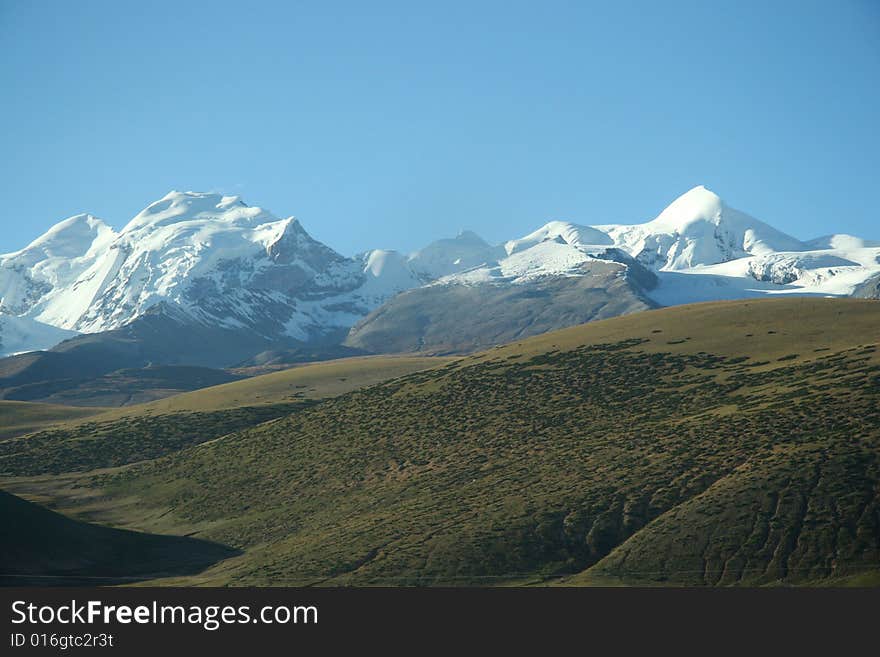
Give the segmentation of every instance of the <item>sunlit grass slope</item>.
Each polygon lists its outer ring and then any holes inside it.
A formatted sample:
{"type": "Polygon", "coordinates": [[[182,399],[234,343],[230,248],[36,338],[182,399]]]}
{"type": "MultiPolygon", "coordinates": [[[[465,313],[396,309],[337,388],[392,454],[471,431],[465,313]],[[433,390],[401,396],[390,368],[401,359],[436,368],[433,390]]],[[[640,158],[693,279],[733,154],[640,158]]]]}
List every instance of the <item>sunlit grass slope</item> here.
{"type": "MultiPolygon", "coordinates": [[[[135,529],[187,533],[243,551],[198,575],[162,581],[195,584],[492,584],[554,582],[577,584],[692,584],[699,585],[875,583],[880,553],[880,302],[804,298],[704,304],[651,311],[547,334],[325,400],[270,422],[150,461],[71,480],[52,499],[75,514],[88,490],[90,517],[135,529]]],[[[19,478],[6,484],[36,494],[45,483],[19,478]]]]}
{"type": "Polygon", "coordinates": [[[30,402],[0,400],[0,439],[7,438],[31,432],[44,427],[73,420],[78,420],[102,413],[106,410],[101,408],[76,407],[30,402]]]}
{"type": "Polygon", "coordinates": [[[0,403],[0,415],[4,420],[0,446],[0,474],[58,473],[116,466],[157,457],[184,447],[200,443],[296,412],[320,399],[337,395],[374,383],[450,362],[450,359],[422,357],[364,357],[317,363],[186,393],[145,404],[107,410],[52,406],[23,402],[0,403]]]}

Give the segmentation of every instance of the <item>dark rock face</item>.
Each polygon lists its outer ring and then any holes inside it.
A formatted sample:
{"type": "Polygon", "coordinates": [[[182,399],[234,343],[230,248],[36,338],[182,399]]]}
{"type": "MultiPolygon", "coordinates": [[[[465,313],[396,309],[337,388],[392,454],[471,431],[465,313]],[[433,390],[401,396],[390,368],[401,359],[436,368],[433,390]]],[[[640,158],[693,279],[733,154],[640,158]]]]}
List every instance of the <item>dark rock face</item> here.
{"type": "Polygon", "coordinates": [[[630,266],[614,262],[593,261],[584,265],[581,276],[573,277],[550,277],[514,284],[497,284],[491,283],[434,285],[402,293],[372,313],[352,328],[344,345],[378,353],[400,352],[465,353],[578,324],[649,309],[656,306],[641,291],[653,281],[653,276],[638,265],[630,266]]]}
{"type": "Polygon", "coordinates": [[[880,299],[880,274],[879,274],[872,277],[857,287],[853,292],[852,296],[859,298],[880,299]]]}
{"type": "Polygon", "coordinates": [[[644,266],[631,256],[619,248],[609,248],[602,252],[594,254],[595,258],[620,263],[626,265],[626,275],[629,281],[634,284],[645,290],[650,290],[657,286],[658,280],[656,274],[644,266]]]}

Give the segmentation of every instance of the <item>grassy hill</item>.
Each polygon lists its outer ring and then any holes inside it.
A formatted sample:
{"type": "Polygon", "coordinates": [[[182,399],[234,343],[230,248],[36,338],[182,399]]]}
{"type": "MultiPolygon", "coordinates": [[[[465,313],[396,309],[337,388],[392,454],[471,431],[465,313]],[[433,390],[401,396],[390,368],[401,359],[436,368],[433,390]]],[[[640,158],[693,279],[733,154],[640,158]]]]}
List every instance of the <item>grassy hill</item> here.
{"type": "Polygon", "coordinates": [[[157,457],[299,411],[316,400],[337,395],[367,385],[452,361],[448,359],[421,357],[363,357],[311,364],[186,393],[144,404],[89,413],[88,409],[19,402],[0,402],[0,417],[5,420],[0,435],[0,474],[13,475],[55,474],[117,466],[157,457]]]}
{"type": "MultiPolygon", "coordinates": [[[[321,401],[288,416],[147,462],[82,477],[52,495],[61,508],[82,511],[82,491],[90,491],[90,518],[146,531],[186,533],[242,551],[196,576],[167,580],[176,583],[245,584],[480,584],[556,582],[579,584],[639,583],[715,585],[760,584],[877,583],[880,556],[880,304],[870,301],[803,298],[702,304],[645,312],[550,333],[321,401]]],[[[36,495],[42,483],[19,478],[4,485],[36,495]]]]}
{"type": "Polygon", "coordinates": [[[356,389],[419,371],[453,362],[453,358],[417,356],[362,356],[307,364],[230,383],[194,391],[155,401],[141,408],[153,412],[196,411],[209,411],[303,399],[312,400],[337,396],[356,389]]]}
{"type": "Polygon", "coordinates": [[[156,415],[180,412],[199,412],[223,410],[245,406],[268,405],[335,396],[357,388],[450,362],[449,358],[394,356],[367,356],[306,364],[287,368],[280,371],[248,377],[228,384],[221,384],[152,401],[120,408],[73,406],[35,402],[0,400],[0,439],[24,435],[45,427],[56,426],[72,427],[82,423],[84,417],[99,422],[113,421],[147,415],[156,415]]]}
{"type": "Polygon", "coordinates": [[[235,551],[222,546],[186,537],[153,535],[98,526],[71,519],[0,490],[0,516],[6,529],[0,548],[0,585],[18,586],[39,585],[85,585],[125,583],[142,579],[198,572],[211,564],[235,555],[235,551]]]}
{"type": "Polygon", "coordinates": [[[74,421],[96,415],[106,410],[101,408],[72,407],[68,406],[38,403],[0,400],[0,439],[8,438],[21,435],[35,431],[41,428],[64,422],[74,421]]]}

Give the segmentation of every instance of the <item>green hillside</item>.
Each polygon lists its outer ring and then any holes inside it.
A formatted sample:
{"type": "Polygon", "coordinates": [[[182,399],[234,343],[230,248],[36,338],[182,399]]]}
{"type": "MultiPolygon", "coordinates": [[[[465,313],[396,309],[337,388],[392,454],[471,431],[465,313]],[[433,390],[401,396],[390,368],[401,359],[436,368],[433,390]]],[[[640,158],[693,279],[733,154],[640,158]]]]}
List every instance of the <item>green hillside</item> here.
{"type": "Polygon", "coordinates": [[[178,395],[150,403],[117,409],[88,411],[82,408],[20,402],[0,402],[0,417],[9,422],[0,433],[0,475],[19,475],[54,474],[110,467],[151,459],[296,412],[319,399],[336,395],[370,384],[451,361],[447,359],[420,357],[364,357],[312,364],[178,395]]]}
{"type": "Polygon", "coordinates": [[[49,428],[20,437],[0,441],[0,475],[19,475],[54,474],[111,467],[156,458],[185,447],[198,444],[296,412],[307,405],[306,401],[236,408],[206,412],[176,412],[158,415],[148,413],[107,420],[95,419],[82,423],[49,428]]]}
{"type": "MultiPolygon", "coordinates": [[[[148,462],[79,478],[77,495],[58,489],[53,500],[75,513],[84,489],[101,498],[101,507],[90,506],[91,518],[147,531],[187,533],[243,551],[196,576],[167,582],[225,584],[492,584],[558,582],[574,584],[640,583],[717,585],[764,584],[876,583],[880,548],[880,304],[869,301],[804,298],[703,304],[646,312],[554,332],[319,402],[292,415],[148,462]]],[[[40,488],[31,479],[6,480],[9,490],[40,488]]]]}
{"type": "Polygon", "coordinates": [[[28,433],[44,427],[74,420],[78,420],[99,414],[106,409],[99,408],[75,407],[40,403],[0,400],[0,439],[8,438],[28,433]]]}
{"type": "Polygon", "coordinates": [[[143,405],[138,409],[153,412],[194,411],[210,411],[304,399],[324,399],[387,380],[452,362],[453,358],[414,356],[363,356],[311,363],[230,383],[185,393],[143,405]]]}

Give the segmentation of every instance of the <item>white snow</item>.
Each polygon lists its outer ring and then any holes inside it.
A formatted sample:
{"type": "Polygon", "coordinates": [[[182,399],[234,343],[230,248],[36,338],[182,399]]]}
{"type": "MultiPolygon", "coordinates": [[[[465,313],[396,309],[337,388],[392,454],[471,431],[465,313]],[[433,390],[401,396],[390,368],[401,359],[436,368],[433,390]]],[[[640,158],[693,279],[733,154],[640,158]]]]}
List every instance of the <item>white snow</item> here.
{"type": "Polygon", "coordinates": [[[303,340],[323,331],[343,330],[399,292],[426,284],[477,283],[515,284],[544,276],[582,276],[584,265],[610,249],[621,250],[658,275],[659,285],[648,294],[661,305],[784,294],[841,296],[880,271],[880,242],[838,233],[802,242],[728,205],[708,189],[699,185],[677,198],[654,219],[643,224],[586,226],[553,220],[525,236],[492,246],[468,230],[451,239],[441,239],[410,255],[378,249],[348,259],[310,237],[295,217],[281,219],[258,207],[249,207],[238,196],[174,191],[146,207],[118,233],[93,215],[83,214],[64,220],[20,251],[0,256],[0,319],[5,333],[4,352],[48,347],[76,331],[92,332],[121,327],[160,301],[198,321],[253,330],[272,338],[272,330],[303,340]]]}
{"type": "MultiPolygon", "coordinates": [[[[119,233],[86,214],[63,221],[22,251],[0,257],[0,311],[83,332],[95,332],[121,327],[160,302],[170,303],[184,317],[214,325],[251,330],[270,338],[289,336],[306,340],[318,333],[347,328],[395,294],[424,282],[407,257],[391,251],[375,250],[354,258],[345,258],[312,238],[295,218],[280,219],[260,208],[248,206],[237,197],[217,194],[173,191],[138,213],[119,233]]],[[[465,234],[455,241],[473,249],[482,240],[465,234]]]]}
{"type": "Polygon", "coordinates": [[[409,265],[419,276],[424,283],[448,275],[466,270],[479,265],[493,261],[504,254],[502,248],[491,246],[474,233],[470,231],[462,231],[455,238],[438,240],[409,256],[408,261],[409,265]]]}
{"type": "Polygon", "coordinates": [[[49,349],[64,340],[75,336],[77,332],[69,331],[38,322],[29,318],[0,314],[0,358],[24,352],[49,349]]]}
{"type": "Polygon", "coordinates": [[[472,269],[438,279],[435,284],[462,284],[471,285],[488,282],[517,284],[548,276],[568,277],[582,275],[581,266],[586,262],[597,259],[593,255],[598,251],[605,251],[607,247],[598,247],[590,245],[578,246],[554,239],[549,239],[522,250],[514,250],[511,255],[472,269]]]}
{"type": "Polygon", "coordinates": [[[849,250],[867,248],[880,247],[880,241],[873,241],[846,234],[835,234],[821,237],[805,242],[808,248],[817,250],[826,249],[849,250]]]}
{"type": "Polygon", "coordinates": [[[653,220],[644,224],[600,226],[615,242],[648,267],[660,271],[684,270],[695,266],[715,264],[750,255],[757,255],[781,251],[798,251],[805,248],[801,242],[744,213],[726,206],[718,196],[703,186],[698,186],[677,198],[653,220]]]}
{"type": "Polygon", "coordinates": [[[81,214],[64,220],[20,251],[0,256],[0,312],[33,317],[45,323],[65,328],[74,327],[66,318],[78,307],[80,312],[89,305],[90,297],[102,280],[102,262],[115,236],[114,230],[99,219],[87,214],[81,214]]]}
{"type": "Polygon", "coordinates": [[[363,271],[367,278],[361,289],[361,294],[378,294],[384,296],[397,293],[418,286],[420,282],[419,277],[410,265],[407,257],[395,251],[376,249],[362,255],[363,271]]]}
{"type": "Polygon", "coordinates": [[[439,279],[438,284],[491,282],[514,283],[542,276],[564,276],[579,275],[582,264],[609,247],[618,248],[658,274],[659,285],[648,294],[661,305],[784,294],[839,296],[851,294],[854,287],[880,271],[880,243],[848,235],[833,235],[804,243],[742,212],[729,207],[716,194],[699,185],[677,198],[654,219],[643,224],[582,226],[555,220],[524,237],[506,242],[504,246],[507,257],[439,279]]]}
{"type": "Polygon", "coordinates": [[[549,240],[555,240],[573,246],[607,246],[615,244],[608,234],[598,229],[562,221],[551,221],[532,233],[522,238],[506,242],[504,246],[506,253],[509,255],[526,250],[549,240]]]}

